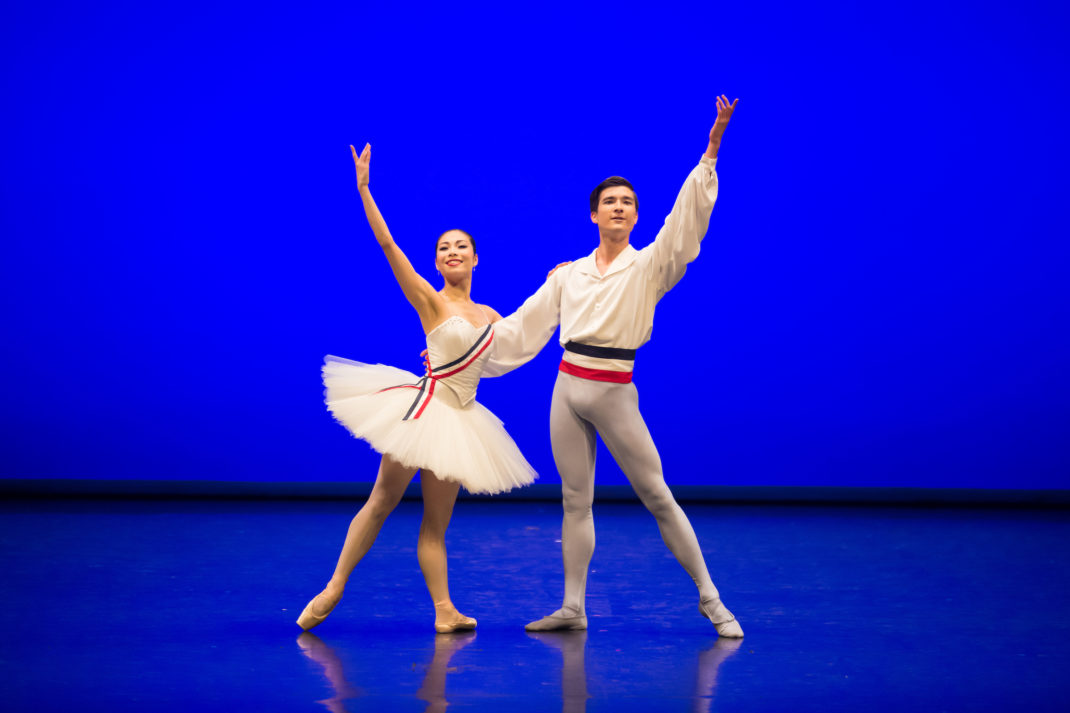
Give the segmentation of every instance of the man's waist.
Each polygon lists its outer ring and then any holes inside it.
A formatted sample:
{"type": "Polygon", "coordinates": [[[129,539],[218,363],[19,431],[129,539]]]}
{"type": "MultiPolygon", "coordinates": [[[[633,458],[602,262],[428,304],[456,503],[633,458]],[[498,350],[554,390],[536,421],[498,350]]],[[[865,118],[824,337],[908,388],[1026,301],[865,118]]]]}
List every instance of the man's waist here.
{"type": "Polygon", "coordinates": [[[564,346],[565,350],[579,355],[601,359],[623,361],[634,361],[638,349],[606,346],[598,346],[586,344],[574,341],[569,341],[564,346]]]}
{"type": "Polygon", "coordinates": [[[593,380],[626,383],[630,383],[637,349],[594,346],[571,341],[566,343],[560,370],[572,375],[593,380]]]}

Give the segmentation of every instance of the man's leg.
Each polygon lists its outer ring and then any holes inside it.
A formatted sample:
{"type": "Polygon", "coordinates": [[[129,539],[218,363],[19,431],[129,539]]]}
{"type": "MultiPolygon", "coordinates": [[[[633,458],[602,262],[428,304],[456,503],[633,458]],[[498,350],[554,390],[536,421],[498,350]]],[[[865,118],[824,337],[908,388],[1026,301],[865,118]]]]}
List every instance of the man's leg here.
{"type": "Polygon", "coordinates": [[[606,385],[606,391],[589,416],[606,445],[647,509],[654,515],[664,541],[699,589],[701,611],[716,624],[722,636],[743,636],[732,615],[719,601],[719,594],[711,579],[694,530],[664,481],[660,457],[638,407],[638,396],[634,384],[618,385],[606,385]]]}
{"type": "Polygon", "coordinates": [[[556,465],[562,481],[563,508],[562,547],[565,577],[565,593],[562,608],[550,615],[527,625],[526,630],[533,631],[586,628],[585,603],[585,588],[589,564],[594,550],[595,540],[592,511],[596,445],[594,427],[575,412],[573,401],[576,395],[571,393],[575,377],[559,374],[554,390],[550,416],[551,444],[556,465]]]}

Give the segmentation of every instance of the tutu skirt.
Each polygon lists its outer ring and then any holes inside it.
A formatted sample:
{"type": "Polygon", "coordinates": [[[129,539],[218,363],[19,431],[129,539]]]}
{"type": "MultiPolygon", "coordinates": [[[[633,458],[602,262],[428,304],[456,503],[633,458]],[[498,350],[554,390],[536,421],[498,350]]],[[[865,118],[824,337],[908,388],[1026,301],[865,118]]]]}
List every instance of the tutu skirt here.
{"type": "Polygon", "coordinates": [[[327,406],[332,415],[356,437],[367,441],[373,449],[408,467],[432,470],[440,479],[458,482],[471,493],[497,493],[532,483],[537,475],[494,414],[474,400],[463,406],[449,387],[439,383],[419,418],[403,420],[416,398],[417,390],[391,387],[416,383],[420,377],[400,369],[380,364],[371,365],[328,356],[322,370],[327,406]]]}

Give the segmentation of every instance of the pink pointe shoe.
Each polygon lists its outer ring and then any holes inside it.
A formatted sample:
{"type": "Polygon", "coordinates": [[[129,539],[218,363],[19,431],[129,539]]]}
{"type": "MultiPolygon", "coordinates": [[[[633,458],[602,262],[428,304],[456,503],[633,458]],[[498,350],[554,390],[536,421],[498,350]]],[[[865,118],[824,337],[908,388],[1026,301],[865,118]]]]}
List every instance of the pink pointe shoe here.
{"type": "Polygon", "coordinates": [[[340,596],[322,615],[318,615],[313,612],[313,608],[316,601],[322,594],[322,593],[312,599],[306,606],[297,620],[297,624],[303,629],[307,631],[322,623],[337,605],[341,598],[340,596]]]}
{"type": "Polygon", "coordinates": [[[437,633],[450,633],[475,630],[478,621],[474,618],[461,615],[458,611],[457,618],[451,621],[441,623],[436,620],[434,627],[437,633]]]}

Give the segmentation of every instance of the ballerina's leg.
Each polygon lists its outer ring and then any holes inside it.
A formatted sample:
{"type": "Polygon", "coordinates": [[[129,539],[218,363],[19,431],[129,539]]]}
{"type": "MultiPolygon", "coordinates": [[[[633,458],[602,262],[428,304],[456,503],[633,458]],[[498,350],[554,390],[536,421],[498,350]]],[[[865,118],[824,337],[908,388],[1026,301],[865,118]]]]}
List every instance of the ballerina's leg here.
{"type": "Polygon", "coordinates": [[[371,493],[368,499],[351,521],[334,573],[324,590],[311,601],[298,623],[306,629],[321,623],[342,597],[346,584],[354,568],[368,551],[379,533],[386,518],[399,503],[416,470],[402,465],[388,455],[384,455],[371,493]]]}
{"type": "Polygon", "coordinates": [[[415,474],[417,469],[404,466],[385,454],[382,459],[373,489],[368,499],[352,520],[330,585],[344,587],[352,571],[374,543],[387,517],[396,507],[402,498],[407,487],[415,474]]]}
{"type": "Polygon", "coordinates": [[[475,628],[476,620],[457,611],[449,596],[445,536],[459,489],[459,483],[439,479],[431,470],[423,469],[420,477],[424,506],[424,510],[417,547],[418,560],[434,605],[436,614],[435,629],[442,633],[475,628]]]}

